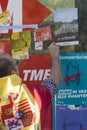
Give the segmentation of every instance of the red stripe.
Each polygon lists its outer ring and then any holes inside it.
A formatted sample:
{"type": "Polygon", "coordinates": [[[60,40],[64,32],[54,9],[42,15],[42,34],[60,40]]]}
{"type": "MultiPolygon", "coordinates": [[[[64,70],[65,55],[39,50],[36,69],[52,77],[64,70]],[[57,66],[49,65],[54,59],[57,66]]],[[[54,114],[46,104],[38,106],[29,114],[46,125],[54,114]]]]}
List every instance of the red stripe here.
{"type": "Polygon", "coordinates": [[[2,11],[6,11],[8,0],[0,0],[1,8],[2,6],[2,11]]]}
{"type": "Polygon", "coordinates": [[[19,111],[23,111],[24,112],[28,110],[28,111],[32,110],[30,108],[26,108],[24,109],[16,109],[19,111]]]}
{"type": "Polygon", "coordinates": [[[24,104],[28,103],[27,99],[25,99],[17,103],[14,104],[18,105],[16,104],[20,105],[18,104],[24,104]]]}
{"type": "Polygon", "coordinates": [[[24,107],[28,107],[30,109],[31,108],[29,104],[22,106],[18,105],[20,106],[16,106],[21,109],[26,108],[24,107]]]}
{"type": "Polygon", "coordinates": [[[79,74],[74,74],[65,78],[64,77],[64,81],[68,81],[78,77],[84,75],[81,73],[77,73],[79,74]]]}
{"type": "Polygon", "coordinates": [[[31,108],[29,102],[28,103],[27,99],[25,99],[15,104],[15,106],[16,110],[20,110],[24,111],[32,109],[31,108]]]}
{"type": "Polygon", "coordinates": [[[26,102],[20,103],[20,102],[15,105],[18,106],[16,105],[20,106],[25,105],[30,103],[26,102]]]}

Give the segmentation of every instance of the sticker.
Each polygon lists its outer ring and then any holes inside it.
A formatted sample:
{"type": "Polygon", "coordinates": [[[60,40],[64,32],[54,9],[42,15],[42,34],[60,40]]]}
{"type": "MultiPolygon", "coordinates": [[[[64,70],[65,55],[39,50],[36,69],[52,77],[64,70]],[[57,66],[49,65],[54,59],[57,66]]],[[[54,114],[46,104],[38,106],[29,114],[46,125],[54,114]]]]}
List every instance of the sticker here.
{"type": "Polygon", "coordinates": [[[5,124],[7,128],[7,130],[15,130],[23,128],[23,125],[21,120],[18,120],[14,118],[10,118],[10,119],[5,120],[5,124]]]}

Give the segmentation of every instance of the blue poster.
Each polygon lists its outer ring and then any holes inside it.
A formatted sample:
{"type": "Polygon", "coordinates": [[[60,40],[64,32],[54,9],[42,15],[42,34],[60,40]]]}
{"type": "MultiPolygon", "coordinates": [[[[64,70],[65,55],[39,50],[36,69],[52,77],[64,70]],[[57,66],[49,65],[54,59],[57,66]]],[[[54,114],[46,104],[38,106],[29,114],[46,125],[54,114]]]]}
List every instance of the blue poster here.
{"type": "Polygon", "coordinates": [[[57,95],[56,96],[56,104],[62,105],[66,104],[64,105],[87,105],[87,53],[62,53],[64,54],[60,54],[61,63],[62,69],[63,80],[60,86],[59,85],[59,90],[57,95]]]}
{"type": "Polygon", "coordinates": [[[87,107],[82,107],[68,106],[57,106],[56,113],[56,130],[87,130],[87,107]]]}

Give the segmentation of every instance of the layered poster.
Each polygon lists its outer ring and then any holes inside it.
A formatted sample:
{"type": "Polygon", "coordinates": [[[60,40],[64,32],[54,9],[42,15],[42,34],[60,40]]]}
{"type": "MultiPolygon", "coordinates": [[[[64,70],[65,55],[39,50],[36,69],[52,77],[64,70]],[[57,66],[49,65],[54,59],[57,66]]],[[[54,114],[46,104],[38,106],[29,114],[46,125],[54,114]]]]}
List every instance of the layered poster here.
{"type": "Polygon", "coordinates": [[[10,53],[11,51],[10,38],[8,35],[3,35],[5,36],[1,35],[2,32],[3,34],[3,27],[1,26],[6,26],[11,23],[11,20],[9,11],[5,11],[1,13],[0,12],[0,52],[3,53],[10,53]]]}
{"type": "Polygon", "coordinates": [[[62,69],[63,80],[60,86],[59,85],[59,90],[57,95],[56,98],[56,104],[61,105],[87,105],[87,70],[86,72],[87,66],[87,53],[62,53],[60,56],[61,61],[62,69]]]}
{"type": "Polygon", "coordinates": [[[43,50],[44,44],[46,45],[48,41],[48,44],[50,40],[51,42],[52,38],[52,33],[51,26],[43,26],[45,27],[38,28],[34,30],[34,38],[35,46],[35,50],[43,50]]]}
{"type": "Polygon", "coordinates": [[[79,106],[57,106],[56,113],[55,112],[56,116],[56,122],[57,120],[56,125],[56,126],[55,130],[87,130],[87,107],[83,106],[77,107],[79,106]]]}
{"type": "Polygon", "coordinates": [[[76,8],[69,8],[71,9],[66,9],[58,10],[54,11],[54,37],[55,35],[54,41],[55,41],[57,45],[64,46],[74,45],[78,45],[79,43],[79,38],[78,34],[79,30],[78,29],[78,9],[76,8]]]}
{"type": "Polygon", "coordinates": [[[20,32],[12,33],[11,36],[11,45],[12,55],[15,60],[19,60],[28,59],[29,57],[29,52],[28,52],[30,48],[31,42],[31,35],[30,31],[22,31],[24,32],[20,32]]]}

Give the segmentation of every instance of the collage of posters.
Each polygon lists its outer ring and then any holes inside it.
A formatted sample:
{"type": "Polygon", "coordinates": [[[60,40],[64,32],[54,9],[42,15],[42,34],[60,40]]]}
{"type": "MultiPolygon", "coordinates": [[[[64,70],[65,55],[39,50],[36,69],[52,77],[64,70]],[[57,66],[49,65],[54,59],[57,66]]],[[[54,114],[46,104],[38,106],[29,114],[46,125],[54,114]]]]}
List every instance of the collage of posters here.
{"type": "MultiPolygon", "coordinates": [[[[15,0],[9,0],[8,5],[6,1],[7,0],[1,0],[0,3],[0,52],[5,53],[10,53],[13,57],[16,60],[20,62],[29,59],[32,55],[41,53],[47,53],[48,55],[48,46],[53,42],[57,43],[56,44],[56,45],[61,46],[60,49],[61,54],[60,52],[61,65],[63,69],[62,73],[63,77],[63,81],[61,85],[59,86],[59,90],[53,101],[53,130],[87,130],[87,126],[86,122],[87,118],[87,100],[87,92],[86,88],[87,88],[86,82],[87,76],[86,67],[87,57],[87,53],[76,53],[75,50],[75,46],[79,46],[80,45],[79,38],[79,11],[77,7],[75,5],[76,0],[53,0],[55,1],[51,0],[35,0],[23,2],[25,0],[15,1],[14,7],[12,2],[15,0]],[[31,11],[31,7],[32,5],[32,9],[31,11]]],[[[31,77],[33,77],[36,71],[34,70],[31,71],[31,77]]],[[[42,71],[41,69],[40,72],[42,71]]]]}

